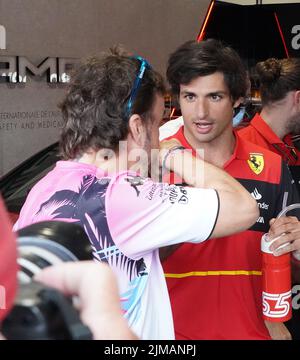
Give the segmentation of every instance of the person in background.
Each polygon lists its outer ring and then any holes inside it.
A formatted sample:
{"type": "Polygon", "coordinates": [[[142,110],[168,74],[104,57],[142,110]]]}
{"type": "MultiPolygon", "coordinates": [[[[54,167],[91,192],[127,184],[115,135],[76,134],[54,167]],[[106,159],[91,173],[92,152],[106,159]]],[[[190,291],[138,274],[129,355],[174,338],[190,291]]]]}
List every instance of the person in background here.
{"type": "Polygon", "coordinates": [[[34,186],[27,198],[14,229],[18,229],[38,221],[55,219],[74,222],[83,227],[91,243],[95,260],[107,262],[117,276],[123,312],[129,325],[136,335],[142,339],[174,339],[173,323],[168,293],[159,257],[159,248],[183,242],[202,242],[209,238],[244,230],[255,222],[258,215],[257,205],[247,191],[235,180],[223,171],[199,159],[195,159],[191,154],[175,146],[172,140],[164,145],[165,149],[159,153],[160,164],[180,174],[188,184],[196,187],[182,187],[156,182],[146,176],[155,163],[150,162],[152,148],[158,152],[159,143],[158,132],[164,109],[164,83],[162,77],[142,57],[129,55],[116,47],[112,52],[89,60],[81,65],[74,76],[62,105],[64,123],[60,140],[61,151],[65,160],[57,163],[55,168],[34,186]],[[186,164],[184,172],[180,164],[183,158],[186,164]]]}
{"type": "Polygon", "coordinates": [[[254,143],[270,150],[280,155],[285,162],[289,167],[299,190],[300,188],[300,151],[294,144],[292,136],[300,133],[300,58],[293,58],[279,59],[271,58],[256,64],[256,71],[260,88],[260,93],[262,105],[261,112],[256,114],[248,126],[240,130],[240,136],[254,143]]]}
{"type": "MultiPolygon", "coordinates": [[[[92,261],[86,261],[84,262],[75,262],[58,265],[44,269],[36,276],[35,280],[57,289],[68,295],[77,295],[80,301],[80,312],[81,320],[90,328],[94,339],[102,340],[105,339],[117,339],[132,340],[137,338],[129,328],[122,314],[119,298],[116,280],[112,272],[107,265],[96,263],[92,261]]],[[[12,307],[17,288],[17,262],[16,239],[3,203],[0,197],[0,324],[10,311],[12,307]]]]}
{"type": "MultiPolygon", "coordinates": [[[[299,201],[298,195],[288,171],[280,156],[270,151],[244,140],[233,128],[232,121],[234,110],[245,96],[247,88],[247,75],[241,59],[234,50],[218,41],[211,39],[202,42],[190,41],[180,46],[169,58],[167,76],[173,93],[179,101],[184,124],[175,128],[172,122],[164,124],[163,137],[168,140],[174,139],[196,156],[197,153],[210,163],[222,168],[237,179],[249,192],[257,202],[260,210],[260,215],[255,224],[245,231],[229,236],[199,244],[183,244],[179,247],[171,247],[161,250],[161,257],[165,258],[163,265],[171,301],[177,339],[250,339],[291,338],[283,324],[275,325],[264,323],[262,312],[262,269],[260,243],[262,234],[269,231],[269,225],[285,205],[299,201]],[[169,124],[171,131],[167,134],[169,124]]],[[[273,246],[276,255],[300,248],[300,239],[297,233],[281,237],[273,246]],[[284,251],[278,247],[283,243],[288,244],[284,251]]],[[[297,219],[289,216],[273,224],[270,231],[271,238],[278,236],[299,223],[297,219]]],[[[174,175],[171,179],[177,184],[183,181],[174,175]]]]}

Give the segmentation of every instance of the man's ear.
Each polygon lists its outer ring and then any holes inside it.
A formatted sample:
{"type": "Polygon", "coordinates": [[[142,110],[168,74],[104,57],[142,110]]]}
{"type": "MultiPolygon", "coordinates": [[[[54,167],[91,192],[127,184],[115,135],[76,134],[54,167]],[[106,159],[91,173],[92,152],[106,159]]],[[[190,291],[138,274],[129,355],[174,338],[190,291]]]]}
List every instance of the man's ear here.
{"type": "Polygon", "coordinates": [[[137,114],[134,114],[130,117],[129,122],[129,129],[131,136],[135,143],[141,147],[143,146],[144,142],[146,129],[143,122],[142,118],[137,114]]]}
{"type": "Polygon", "coordinates": [[[239,105],[240,107],[240,105],[244,100],[244,98],[243,97],[239,97],[238,99],[233,102],[233,108],[237,108],[239,105]]]}
{"type": "Polygon", "coordinates": [[[296,90],[298,91],[295,91],[294,97],[295,103],[297,106],[300,106],[300,90],[296,90]]]}

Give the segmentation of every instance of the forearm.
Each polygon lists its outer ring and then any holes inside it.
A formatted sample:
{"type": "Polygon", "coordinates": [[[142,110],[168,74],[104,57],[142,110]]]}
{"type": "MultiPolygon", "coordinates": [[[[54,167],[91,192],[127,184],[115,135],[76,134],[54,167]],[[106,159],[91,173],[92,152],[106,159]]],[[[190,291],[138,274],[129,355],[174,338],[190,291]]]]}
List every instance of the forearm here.
{"type": "Polygon", "coordinates": [[[166,157],[164,163],[166,168],[181,177],[188,186],[207,188],[214,188],[218,193],[220,202],[218,220],[212,235],[213,237],[226,236],[231,233],[243,231],[247,229],[255,223],[259,215],[257,204],[255,200],[243,186],[236,180],[221,169],[204,161],[198,157],[194,157],[191,152],[184,150],[178,150],[166,157]]]}
{"type": "Polygon", "coordinates": [[[165,164],[166,168],[172,171],[183,179],[185,183],[192,187],[213,188],[219,191],[225,191],[235,193],[239,192],[247,197],[250,195],[241,184],[223,170],[205,161],[198,157],[194,157],[190,151],[186,150],[177,151],[166,159],[165,164]]]}

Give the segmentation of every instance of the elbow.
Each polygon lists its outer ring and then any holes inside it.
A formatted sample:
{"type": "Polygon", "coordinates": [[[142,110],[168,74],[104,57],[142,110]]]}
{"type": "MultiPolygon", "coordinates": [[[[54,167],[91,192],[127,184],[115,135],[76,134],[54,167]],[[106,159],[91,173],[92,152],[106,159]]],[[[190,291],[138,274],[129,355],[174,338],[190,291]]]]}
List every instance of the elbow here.
{"type": "Polygon", "coordinates": [[[245,201],[245,205],[248,204],[246,205],[244,210],[247,215],[247,220],[246,218],[247,223],[246,225],[248,229],[249,228],[253,225],[254,225],[257,220],[259,216],[259,210],[258,205],[255,199],[249,194],[248,195],[248,199],[246,203],[245,201]]]}

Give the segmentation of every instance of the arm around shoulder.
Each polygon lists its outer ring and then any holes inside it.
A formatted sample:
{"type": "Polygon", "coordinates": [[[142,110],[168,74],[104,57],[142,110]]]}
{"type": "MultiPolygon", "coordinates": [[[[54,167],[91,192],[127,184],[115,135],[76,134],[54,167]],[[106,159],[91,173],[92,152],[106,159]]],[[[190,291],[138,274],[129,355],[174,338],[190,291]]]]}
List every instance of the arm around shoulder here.
{"type": "Polygon", "coordinates": [[[191,152],[183,150],[174,152],[165,162],[167,168],[183,178],[184,181],[190,186],[202,188],[213,188],[218,192],[219,198],[219,212],[215,227],[210,237],[221,237],[246,230],[255,223],[259,215],[258,207],[256,201],[246,189],[235,179],[223,170],[205,161],[198,157],[194,157],[191,152]]]}

